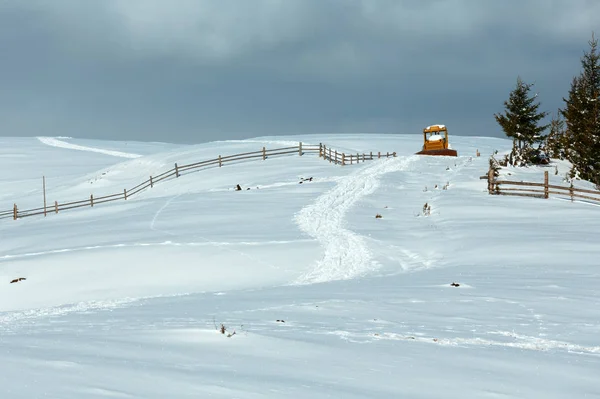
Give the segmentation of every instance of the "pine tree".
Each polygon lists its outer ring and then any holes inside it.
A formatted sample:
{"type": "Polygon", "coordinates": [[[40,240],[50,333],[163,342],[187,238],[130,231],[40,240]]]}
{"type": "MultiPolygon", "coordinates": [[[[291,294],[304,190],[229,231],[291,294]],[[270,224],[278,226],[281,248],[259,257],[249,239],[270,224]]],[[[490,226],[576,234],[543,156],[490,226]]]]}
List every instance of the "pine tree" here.
{"type": "Polygon", "coordinates": [[[544,148],[550,158],[557,158],[562,160],[568,157],[567,153],[569,150],[569,141],[564,118],[563,119],[560,109],[552,118],[550,122],[550,130],[548,135],[545,137],[544,148]]]}
{"type": "Polygon", "coordinates": [[[534,154],[533,144],[542,141],[541,133],[547,129],[549,125],[539,125],[540,121],[547,116],[547,112],[539,112],[540,103],[536,101],[538,95],[530,96],[529,93],[534,84],[527,84],[519,77],[515,88],[510,94],[508,100],[504,102],[505,110],[504,114],[495,114],[496,121],[498,122],[507,136],[513,139],[513,147],[509,157],[509,163],[514,166],[524,166],[528,164],[534,154]]]}
{"type": "Polygon", "coordinates": [[[568,98],[563,100],[567,106],[560,112],[566,120],[566,126],[569,143],[567,157],[572,164],[571,177],[578,177],[600,184],[600,54],[598,50],[598,42],[592,34],[592,38],[589,42],[590,50],[581,58],[582,70],[580,76],[573,78],[568,98]]]}

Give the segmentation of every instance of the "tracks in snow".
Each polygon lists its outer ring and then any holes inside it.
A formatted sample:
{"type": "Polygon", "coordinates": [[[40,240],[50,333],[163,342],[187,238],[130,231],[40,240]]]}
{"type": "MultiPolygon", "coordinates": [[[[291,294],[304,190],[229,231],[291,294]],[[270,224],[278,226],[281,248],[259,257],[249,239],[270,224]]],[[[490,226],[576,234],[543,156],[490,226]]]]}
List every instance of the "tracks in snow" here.
{"type": "Polygon", "coordinates": [[[563,351],[576,354],[591,354],[595,355],[600,354],[600,346],[588,346],[562,341],[547,339],[524,335],[516,334],[514,332],[502,331],[493,331],[486,334],[499,337],[499,339],[490,339],[482,337],[466,338],[461,337],[449,338],[435,338],[431,336],[394,333],[357,333],[340,330],[326,333],[326,334],[335,335],[346,341],[356,343],[369,343],[383,340],[400,341],[408,341],[433,344],[441,346],[464,347],[488,347],[492,346],[512,348],[534,351],[563,351]]]}
{"type": "Polygon", "coordinates": [[[311,271],[297,280],[295,284],[307,284],[355,278],[377,268],[377,264],[373,259],[372,255],[364,238],[344,227],[346,214],[360,199],[375,192],[379,185],[381,176],[388,173],[405,170],[410,163],[417,159],[416,156],[387,159],[375,161],[371,164],[358,170],[354,173],[341,179],[335,187],[322,195],[312,204],[303,208],[296,216],[295,220],[302,231],[319,241],[324,249],[324,254],[311,271]]]}
{"type": "Polygon", "coordinates": [[[44,308],[39,308],[24,310],[0,312],[0,332],[5,333],[17,331],[22,327],[31,325],[41,318],[60,317],[73,313],[83,313],[95,311],[102,311],[111,310],[127,306],[146,298],[124,298],[124,299],[89,301],[44,308]]]}
{"type": "Polygon", "coordinates": [[[100,153],[106,155],[107,155],[125,158],[138,158],[142,155],[111,150],[107,150],[98,148],[83,146],[70,143],[50,137],[37,137],[38,140],[43,143],[50,146],[68,149],[100,153]]]}

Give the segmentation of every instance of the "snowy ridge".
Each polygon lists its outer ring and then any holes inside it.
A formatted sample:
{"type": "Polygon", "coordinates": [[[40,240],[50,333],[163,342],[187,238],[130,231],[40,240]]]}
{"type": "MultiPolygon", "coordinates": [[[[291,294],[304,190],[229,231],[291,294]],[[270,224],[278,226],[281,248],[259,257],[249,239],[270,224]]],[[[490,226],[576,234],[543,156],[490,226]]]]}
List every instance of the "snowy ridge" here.
{"type": "MultiPolygon", "coordinates": [[[[226,143],[252,143],[271,144],[275,145],[294,146],[298,146],[299,142],[298,141],[282,140],[264,139],[266,140],[254,139],[243,139],[239,140],[223,140],[219,142],[226,143]]],[[[307,143],[303,143],[304,145],[309,146],[314,144],[307,143]]]]}
{"type": "Polygon", "coordinates": [[[111,150],[107,150],[98,148],[78,145],[65,142],[56,138],[48,137],[36,137],[39,141],[47,145],[60,148],[82,151],[94,152],[117,157],[128,158],[138,158],[142,155],[111,150]]]}
{"type": "Polygon", "coordinates": [[[347,212],[363,197],[374,193],[379,186],[379,179],[384,174],[403,170],[412,162],[418,158],[415,156],[374,161],[367,166],[360,169],[354,173],[341,179],[334,188],[320,196],[314,203],[303,208],[295,218],[297,223],[302,231],[318,240],[324,249],[324,255],[309,273],[297,280],[296,284],[307,284],[355,278],[377,268],[367,244],[363,237],[351,231],[344,228],[344,219],[347,212]]]}

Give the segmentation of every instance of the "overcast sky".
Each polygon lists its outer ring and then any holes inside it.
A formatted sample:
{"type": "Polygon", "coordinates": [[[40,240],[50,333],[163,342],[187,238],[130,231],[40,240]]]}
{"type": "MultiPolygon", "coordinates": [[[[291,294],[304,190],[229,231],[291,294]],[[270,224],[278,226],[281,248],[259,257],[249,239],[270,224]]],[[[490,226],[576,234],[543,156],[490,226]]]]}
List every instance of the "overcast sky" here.
{"type": "Polygon", "coordinates": [[[373,132],[418,134],[425,125],[443,123],[456,135],[502,135],[492,115],[500,110],[518,76],[535,85],[544,109],[554,112],[567,92],[572,77],[580,72],[580,59],[594,30],[600,36],[600,0],[52,0],[0,0],[0,136],[64,135],[73,137],[194,143],[265,135],[330,132],[373,132]]]}

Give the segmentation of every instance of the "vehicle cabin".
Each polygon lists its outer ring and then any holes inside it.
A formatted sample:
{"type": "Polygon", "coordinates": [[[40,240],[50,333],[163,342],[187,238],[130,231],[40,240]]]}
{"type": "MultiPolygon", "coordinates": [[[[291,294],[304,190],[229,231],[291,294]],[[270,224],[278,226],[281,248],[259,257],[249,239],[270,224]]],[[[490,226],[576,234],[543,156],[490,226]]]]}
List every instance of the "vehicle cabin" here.
{"type": "Polygon", "coordinates": [[[445,125],[434,125],[426,127],[423,131],[424,137],[424,146],[423,150],[427,151],[432,150],[442,150],[448,148],[448,134],[447,129],[445,125]]]}

